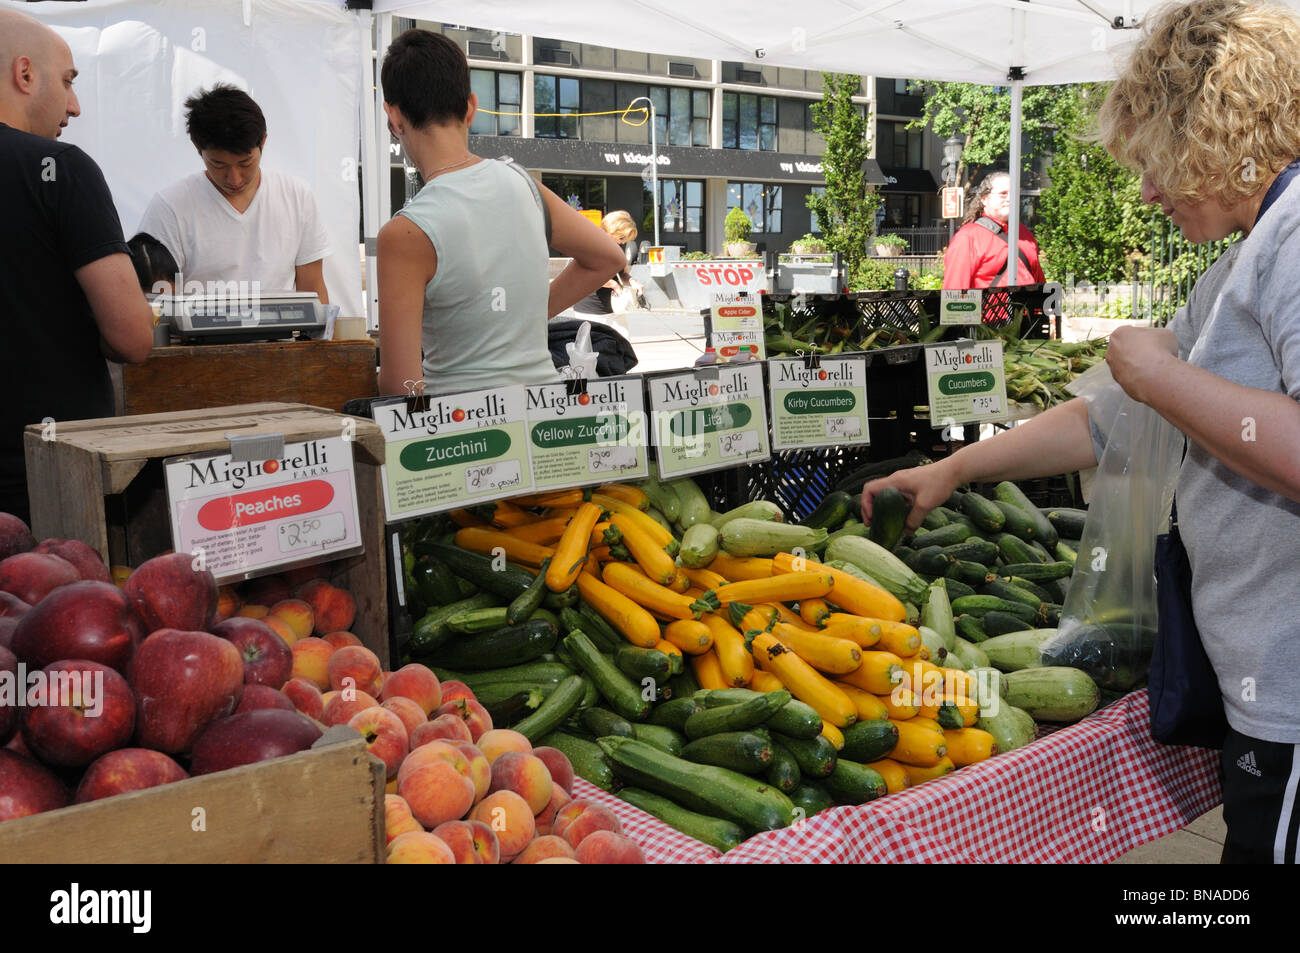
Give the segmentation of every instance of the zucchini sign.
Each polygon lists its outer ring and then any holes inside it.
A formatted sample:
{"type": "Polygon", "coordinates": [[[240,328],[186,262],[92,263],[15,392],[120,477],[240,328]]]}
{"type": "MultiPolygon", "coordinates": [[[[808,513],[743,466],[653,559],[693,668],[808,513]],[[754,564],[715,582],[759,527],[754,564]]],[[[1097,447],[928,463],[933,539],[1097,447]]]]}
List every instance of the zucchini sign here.
{"type": "Polygon", "coordinates": [[[817,446],[869,444],[866,380],[866,361],[861,357],[821,358],[819,367],[809,368],[802,358],[768,360],[772,419],[772,445],[775,450],[799,449],[817,446]]]}
{"type": "Polygon", "coordinates": [[[762,364],[746,362],[703,367],[691,372],[677,373],[649,378],[649,384],[659,471],[663,479],[762,461],[770,458],[767,415],[764,399],[762,364]]]}
{"type": "Polygon", "coordinates": [[[1001,341],[963,341],[949,344],[927,346],[925,359],[929,393],[931,422],[934,428],[1004,419],[1006,407],[1005,374],[1001,341]]]}
{"type": "Polygon", "coordinates": [[[374,417],[386,440],[386,458],[382,469],[386,518],[391,522],[527,492],[534,487],[525,414],[525,394],[522,385],[432,397],[426,410],[411,409],[403,397],[374,407],[374,417]]]}
{"type": "Polygon", "coordinates": [[[647,441],[643,388],[641,377],[612,377],[587,380],[585,393],[570,393],[565,383],[530,386],[525,389],[528,439],[536,490],[562,489],[603,482],[643,479],[648,475],[646,447],[647,441]]]}

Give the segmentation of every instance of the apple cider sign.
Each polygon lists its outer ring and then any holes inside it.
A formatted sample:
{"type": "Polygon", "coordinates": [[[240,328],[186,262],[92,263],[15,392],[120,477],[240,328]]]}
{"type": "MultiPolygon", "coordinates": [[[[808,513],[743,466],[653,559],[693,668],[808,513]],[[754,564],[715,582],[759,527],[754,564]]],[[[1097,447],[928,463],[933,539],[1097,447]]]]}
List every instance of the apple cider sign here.
{"type": "Polygon", "coordinates": [[[286,443],[280,457],[258,461],[235,461],[229,453],[169,458],[163,462],[175,551],[201,555],[205,566],[222,583],[259,573],[362,551],[351,444],[340,436],[286,443]]]}

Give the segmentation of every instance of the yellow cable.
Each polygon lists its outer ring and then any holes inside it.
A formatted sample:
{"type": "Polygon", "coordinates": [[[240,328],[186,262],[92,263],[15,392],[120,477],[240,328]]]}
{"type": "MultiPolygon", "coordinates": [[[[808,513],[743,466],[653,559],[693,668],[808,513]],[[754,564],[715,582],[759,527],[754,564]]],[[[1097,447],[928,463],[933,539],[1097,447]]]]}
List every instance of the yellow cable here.
{"type": "MultiPolygon", "coordinates": [[[[615,110],[594,112],[568,113],[533,113],[533,117],[569,117],[615,115],[621,115],[624,123],[634,127],[638,127],[645,124],[649,117],[649,110],[643,106],[635,109],[629,107],[623,110],[615,110]],[[629,113],[641,113],[643,118],[638,122],[632,122],[627,117],[629,113]]],[[[523,112],[513,113],[500,112],[479,108],[477,112],[496,116],[523,117],[523,112]]]]}

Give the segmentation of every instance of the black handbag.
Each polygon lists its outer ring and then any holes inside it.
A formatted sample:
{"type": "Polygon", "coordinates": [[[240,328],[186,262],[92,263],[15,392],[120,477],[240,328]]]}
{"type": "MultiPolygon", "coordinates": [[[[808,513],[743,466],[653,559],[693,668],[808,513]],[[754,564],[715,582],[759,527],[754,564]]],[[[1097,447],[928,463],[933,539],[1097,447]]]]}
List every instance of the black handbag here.
{"type": "Polygon", "coordinates": [[[1157,582],[1157,631],[1148,678],[1151,735],[1159,743],[1219,749],[1223,747],[1228,727],[1218,680],[1203,645],[1192,612],[1190,563],[1178,529],[1175,501],[1169,533],[1157,536],[1155,552],[1155,570],[1157,582]]]}

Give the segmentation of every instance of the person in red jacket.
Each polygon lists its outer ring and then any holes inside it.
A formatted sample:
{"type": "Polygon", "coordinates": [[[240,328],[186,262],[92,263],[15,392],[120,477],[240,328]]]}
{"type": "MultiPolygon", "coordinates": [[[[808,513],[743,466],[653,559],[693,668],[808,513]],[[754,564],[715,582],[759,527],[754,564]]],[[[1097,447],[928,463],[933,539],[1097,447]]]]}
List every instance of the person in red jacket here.
{"type": "MultiPolygon", "coordinates": [[[[1010,183],[1008,172],[994,172],[984,178],[973,195],[963,225],[955,234],[945,253],[943,289],[974,289],[1008,285],[1007,273],[1009,242],[1007,233],[1010,208],[1010,183]]],[[[1020,259],[1017,268],[1017,284],[1045,283],[1045,279],[1039,261],[1036,241],[1031,231],[1022,224],[1019,231],[1020,259]]]]}

